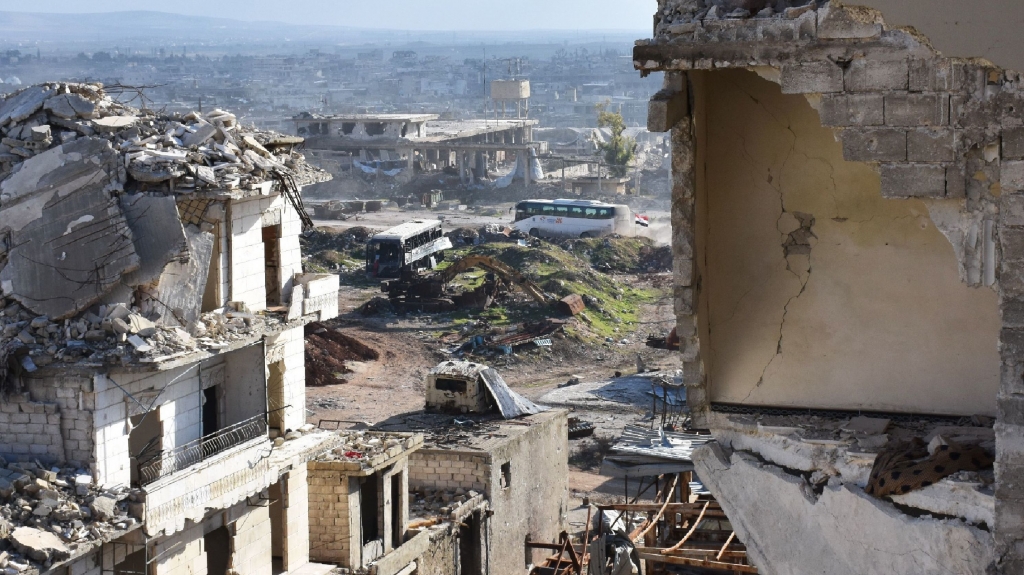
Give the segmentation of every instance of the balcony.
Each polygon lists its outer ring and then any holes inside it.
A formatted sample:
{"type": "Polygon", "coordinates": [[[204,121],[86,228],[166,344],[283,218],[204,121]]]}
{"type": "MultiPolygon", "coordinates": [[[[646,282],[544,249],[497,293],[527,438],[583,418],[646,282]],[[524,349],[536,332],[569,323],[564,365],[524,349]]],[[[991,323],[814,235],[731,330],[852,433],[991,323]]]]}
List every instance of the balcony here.
{"type": "Polygon", "coordinates": [[[268,430],[267,420],[263,413],[220,430],[201,439],[162,453],[139,464],[139,483],[144,486],[151,484],[161,478],[188,468],[234,447],[259,438],[267,438],[268,430]]]}

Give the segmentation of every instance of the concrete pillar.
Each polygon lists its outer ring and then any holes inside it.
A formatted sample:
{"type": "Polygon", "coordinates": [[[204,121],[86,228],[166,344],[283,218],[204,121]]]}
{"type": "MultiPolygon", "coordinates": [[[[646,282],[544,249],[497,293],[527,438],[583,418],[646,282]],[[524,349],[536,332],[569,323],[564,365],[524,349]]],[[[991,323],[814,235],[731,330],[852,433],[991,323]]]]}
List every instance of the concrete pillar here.
{"type": "Polygon", "coordinates": [[[520,151],[517,153],[525,155],[525,161],[524,182],[527,187],[531,184],[531,157],[528,148],[520,151]]]}
{"type": "Polygon", "coordinates": [[[309,562],[309,550],[310,546],[307,471],[304,466],[287,473],[282,479],[282,499],[284,550],[284,570],[292,571],[309,562]]]}

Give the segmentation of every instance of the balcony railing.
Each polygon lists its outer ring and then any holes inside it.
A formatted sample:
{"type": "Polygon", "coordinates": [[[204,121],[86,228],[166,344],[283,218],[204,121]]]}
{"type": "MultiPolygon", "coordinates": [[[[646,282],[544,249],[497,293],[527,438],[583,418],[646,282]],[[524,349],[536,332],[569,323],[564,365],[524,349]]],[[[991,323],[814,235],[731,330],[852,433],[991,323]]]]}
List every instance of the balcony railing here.
{"type": "Polygon", "coordinates": [[[254,439],[267,436],[268,430],[266,415],[261,414],[238,423],[234,424],[202,438],[163,453],[139,464],[139,480],[142,485],[149,484],[161,478],[198,463],[226,450],[254,439]]]}

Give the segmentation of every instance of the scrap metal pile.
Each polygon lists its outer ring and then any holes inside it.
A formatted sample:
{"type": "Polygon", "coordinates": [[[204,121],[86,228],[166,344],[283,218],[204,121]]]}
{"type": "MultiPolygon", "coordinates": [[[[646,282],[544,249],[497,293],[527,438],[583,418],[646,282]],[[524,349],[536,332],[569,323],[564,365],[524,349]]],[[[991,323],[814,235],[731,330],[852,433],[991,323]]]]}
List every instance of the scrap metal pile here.
{"type": "Polygon", "coordinates": [[[30,370],[52,362],[111,362],[155,358],[199,348],[223,348],[233,332],[249,330],[262,320],[237,308],[233,316],[200,317],[201,302],[214,247],[214,225],[225,218],[224,198],[281,192],[303,213],[296,186],[329,178],[291,150],[297,139],[241,127],[234,115],[217,109],[206,114],[164,115],[119,104],[98,84],[51,83],[27,87],[0,100],[0,287],[0,388],[4,384],[9,366],[30,370]]]}

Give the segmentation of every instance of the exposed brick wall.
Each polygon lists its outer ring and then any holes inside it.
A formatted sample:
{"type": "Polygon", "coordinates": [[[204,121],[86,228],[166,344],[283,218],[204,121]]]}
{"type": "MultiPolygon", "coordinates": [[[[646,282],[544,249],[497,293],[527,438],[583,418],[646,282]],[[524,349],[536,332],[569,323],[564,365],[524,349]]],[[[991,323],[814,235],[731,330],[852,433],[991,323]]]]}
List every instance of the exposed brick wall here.
{"type": "Polygon", "coordinates": [[[61,417],[56,403],[44,403],[32,401],[27,393],[7,395],[0,403],[0,454],[6,459],[14,461],[25,461],[37,458],[48,463],[59,463],[65,460],[64,440],[61,435],[61,417]]]}
{"type": "Polygon", "coordinates": [[[412,488],[423,487],[449,489],[462,488],[468,490],[472,489],[482,492],[487,492],[488,479],[491,473],[489,455],[484,453],[471,453],[442,450],[420,449],[409,457],[409,483],[412,488]]]}
{"type": "Polygon", "coordinates": [[[350,493],[349,475],[337,466],[333,467],[322,462],[311,462],[308,466],[309,536],[310,542],[309,550],[310,560],[337,563],[347,567],[353,563],[353,550],[350,545],[350,537],[358,536],[359,530],[358,524],[359,518],[350,516],[350,498],[358,498],[358,488],[354,493],[350,493]]]}

